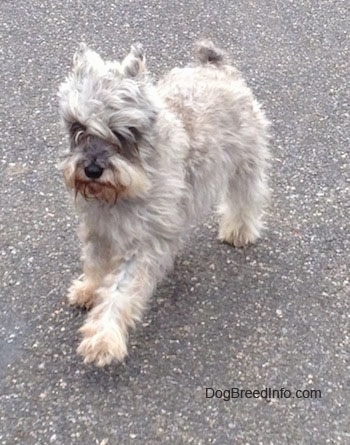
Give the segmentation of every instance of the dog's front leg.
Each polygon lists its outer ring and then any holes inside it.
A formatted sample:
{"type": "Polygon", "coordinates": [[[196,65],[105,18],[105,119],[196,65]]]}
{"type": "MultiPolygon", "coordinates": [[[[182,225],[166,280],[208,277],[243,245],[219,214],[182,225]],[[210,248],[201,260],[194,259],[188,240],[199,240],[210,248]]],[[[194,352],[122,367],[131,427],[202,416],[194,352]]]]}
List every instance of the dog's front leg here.
{"type": "Polygon", "coordinates": [[[156,285],[156,276],[148,261],[134,258],[120,264],[114,272],[106,276],[101,286],[96,292],[97,299],[95,307],[90,312],[86,322],[80,330],[83,335],[83,339],[78,349],[78,353],[82,355],[86,364],[92,362],[99,366],[104,366],[114,361],[122,361],[127,354],[127,346],[128,328],[133,327],[141,317],[147,302],[156,285]]]}
{"type": "Polygon", "coordinates": [[[97,297],[96,292],[108,274],[112,271],[116,269],[117,265],[121,262],[121,258],[112,251],[111,246],[111,240],[90,229],[83,223],[80,225],[79,235],[83,245],[82,255],[83,269],[83,273],[79,278],[74,280],[68,291],[68,301],[71,305],[75,305],[89,309],[96,304],[97,297]]]}

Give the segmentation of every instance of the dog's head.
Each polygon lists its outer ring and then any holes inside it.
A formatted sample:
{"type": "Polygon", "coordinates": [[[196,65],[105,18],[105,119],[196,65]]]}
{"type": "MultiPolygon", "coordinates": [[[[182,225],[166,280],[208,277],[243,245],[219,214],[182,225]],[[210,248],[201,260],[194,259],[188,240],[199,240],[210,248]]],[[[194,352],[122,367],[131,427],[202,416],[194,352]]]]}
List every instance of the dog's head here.
{"type": "Polygon", "coordinates": [[[82,44],[75,55],[72,73],[59,88],[59,102],[61,115],[70,140],[70,148],[65,154],[60,166],[63,171],[66,185],[86,199],[97,199],[113,205],[120,198],[131,198],[141,196],[146,193],[149,187],[146,164],[150,153],[152,128],[157,117],[157,110],[152,100],[147,79],[144,54],[140,46],[132,47],[130,52],[122,62],[106,62],[96,53],[82,44]]]}

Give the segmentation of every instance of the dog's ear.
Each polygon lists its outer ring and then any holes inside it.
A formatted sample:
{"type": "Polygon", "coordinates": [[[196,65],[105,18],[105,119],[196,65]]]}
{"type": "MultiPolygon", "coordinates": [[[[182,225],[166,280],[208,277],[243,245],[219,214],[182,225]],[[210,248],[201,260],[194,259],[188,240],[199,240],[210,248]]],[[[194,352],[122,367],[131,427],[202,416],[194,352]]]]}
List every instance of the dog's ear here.
{"type": "Polygon", "coordinates": [[[92,71],[99,72],[104,70],[105,64],[102,58],[94,51],[89,48],[85,43],[81,43],[79,48],[74,55],[73,60],[73,71],[75,75],[81,77],[85,76],[88,72],[92,71]]]}
{"type": "Polygon", "coordinates": [[[146,71],[146,62],[144,52],[141,44],[137,44],[132,46],[129,54],[125,58],[122,63],[122,71],[126,77],[135,77],[142,76],[146,71]]]}

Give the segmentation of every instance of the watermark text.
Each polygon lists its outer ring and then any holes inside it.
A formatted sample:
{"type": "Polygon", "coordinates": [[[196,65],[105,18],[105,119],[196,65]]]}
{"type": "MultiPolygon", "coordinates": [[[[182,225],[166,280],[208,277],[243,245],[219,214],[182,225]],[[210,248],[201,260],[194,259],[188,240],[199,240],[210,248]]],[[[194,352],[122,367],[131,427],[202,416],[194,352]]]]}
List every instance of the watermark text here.
{"type": "Polygon", "coordinates": [[[274,399],[322,399],[322,394],[320,389],[298,389],[294,390],[282,387],[280,388],[274,388],[266,387],[262,389],[244,389],[233,387],[226,389],[218,389],[211,387],[205,387],[205,397],[208,399],[221,399],[224,401],[228,401],[234,399],[256,399],[260,398],[269,400],[274,399]]]}

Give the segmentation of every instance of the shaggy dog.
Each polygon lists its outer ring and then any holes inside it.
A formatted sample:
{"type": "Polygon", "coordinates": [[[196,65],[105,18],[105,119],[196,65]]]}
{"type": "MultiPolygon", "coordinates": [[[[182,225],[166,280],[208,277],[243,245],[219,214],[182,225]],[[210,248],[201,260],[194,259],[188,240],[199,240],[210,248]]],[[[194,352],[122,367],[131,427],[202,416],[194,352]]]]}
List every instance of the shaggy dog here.
{"type": "Polygon", "coordinates": [[[208,213],[215,203],[219,207],[219,239],[238,247],[254,243],[261,233],[264,210],[268,201],[267,170],[269,157],[268,144],[268,121],[239,72],[230,65],[226,53],[207,40],[197,43],[197,63],[192,66],[174,69],[154,85],[146,69],[144,52],[140,46],[134,46],[122,62],[107,62],[83,44],[75,55],[73,71],[59,89],[60,112],[70,139],[70,147],[60,164],[66,184],[73,192],[81,224],[80,234],[83,245],[83,274],[70,288],[68,298],[70,303],[92,309],[81,331],[83,338],[78,350],[85,360],[100,366],[124,359],[127,353],[128,329],[140,320],[155,287],[172,265],[190,227],[208,213]]]}

